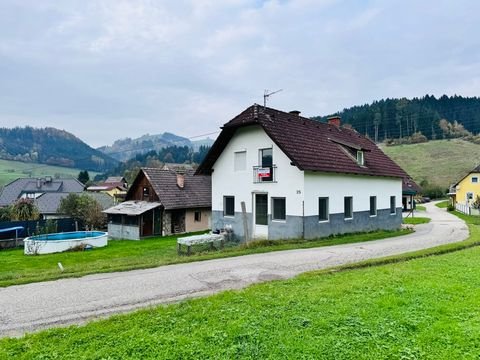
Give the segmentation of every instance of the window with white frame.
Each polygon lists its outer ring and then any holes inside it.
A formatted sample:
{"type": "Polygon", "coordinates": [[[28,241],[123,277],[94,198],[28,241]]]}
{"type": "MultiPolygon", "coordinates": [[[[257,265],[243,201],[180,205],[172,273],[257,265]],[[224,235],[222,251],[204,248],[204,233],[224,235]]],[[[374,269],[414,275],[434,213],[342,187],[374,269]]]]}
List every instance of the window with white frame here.
{"type": "Polygon", "coordinates": [[[319,200],[319,221],[328,221],[329,219],[329,201],[328,197],[320,197],[319,200]]]}
{"type": "Polygon", "coordinates": [[[396,214],[396,197],[394,196],[390,196],[390,214],[396,214]]]}
{"type": "Polygon", "coordinates": [[[286,220],[286,198],[272,197],[272,220],[286,220]]]}
{"type": "Polygon", "coordinates": [[[478,183],[478,177],[472,177],[471,180],[472,183],[478,183]]]}
{"type": "Polygon", "coordinates": [[[345,197],[344,198],[344,218],[347,219],[352,219],[353,217],[353,197],[349,196],[345,197]]]}
{"type": "Polygon", "coordinates": [[[246,169],[246,158],[247,152],[245,151],[238,151],[234,153],[234,171],[236,172],[241,171],[245,171],[246,169]]]}
{"type": "Polygon", "coordinates": [[[356,154],[357,156],[357,163],[361,166],[365,165],[364,164],[364,152],[360,150],[358,150],[356,154]]]}

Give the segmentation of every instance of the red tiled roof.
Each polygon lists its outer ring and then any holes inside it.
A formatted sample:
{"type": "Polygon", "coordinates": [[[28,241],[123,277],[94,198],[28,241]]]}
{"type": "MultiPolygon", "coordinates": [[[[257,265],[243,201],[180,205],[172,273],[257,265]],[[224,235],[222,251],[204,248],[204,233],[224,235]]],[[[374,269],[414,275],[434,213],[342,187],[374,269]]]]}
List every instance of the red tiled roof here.
{"type": "Polygon", "coordinates": [[[255,104],[245,110],[223,126],[222,131],[205,159],[197,170],[197,174],[211,174],[212,167],[223,150],[238,128],[253,125],[260,125],[267,134],[300,170],[343,173],[393,177],[409,177],[407,173],[385,154],[370,140],[354,130],[323,123],[300,116],[255,104]],[[358,165],[355,159],[347,153],[349,148],[363,150],[365,162],[363,166],[358,165]]]}

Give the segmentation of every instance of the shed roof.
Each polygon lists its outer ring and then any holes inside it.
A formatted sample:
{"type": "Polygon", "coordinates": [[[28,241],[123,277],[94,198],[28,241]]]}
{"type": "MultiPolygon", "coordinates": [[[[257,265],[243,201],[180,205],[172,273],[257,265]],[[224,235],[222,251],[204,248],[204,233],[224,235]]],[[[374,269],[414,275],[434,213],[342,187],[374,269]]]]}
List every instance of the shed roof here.
{"type": "Polygon", "coordinates": [[[160,202],[152,202],[136,200],[132,200],[130,201],[126,201],[103,211],[104,213],[114,215],[116,214],[121,215],[137,216],[162,205],[160,202]]]}
{"type": "Polygon", "coordinates": [[[296,167],[304,171],[317,171],[392,177],[408,177],[408,174],[386,155],[369,139],[354,130],[325,123],[306,118],[301,116],[254,104],[245,110],[223,126],[222,131],[211,148],[205,159],[197,170],[197,174],[211,174],[214,164],[238,128],[249,126],[261,126],[266,133],[286,155],[296,167]],[[361,167],[348,152],[349,148],[353,150],[363,150],[365,162],[361,167]]]}

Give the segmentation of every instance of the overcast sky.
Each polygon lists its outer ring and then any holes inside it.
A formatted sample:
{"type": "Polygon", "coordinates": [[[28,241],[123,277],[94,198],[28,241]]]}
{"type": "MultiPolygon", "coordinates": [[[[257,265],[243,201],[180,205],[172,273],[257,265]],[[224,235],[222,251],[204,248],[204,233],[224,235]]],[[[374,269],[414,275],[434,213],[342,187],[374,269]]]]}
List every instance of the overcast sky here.
{"type": "Polygon", "coordinates": [[[177,0],[173,1],[135,0],[90,1],[86,0],[0,0],[0,126],[7,127],[29,125],[37,127],[52,126],[70,131],[92,146],[111,144],[115,139],[169,131],[187,137],[213,132],[253,102],[262,103],[264,89],[283,91],[271,97],[269,106],[287,111],[297,109],[305,116],[324,115],[352,106],[387,97],[457,94],[472,96],[480,95],[480,1],[420,1],[414,0],[370,1],[300,0],[296,1],[222,0],[177,0]]]}

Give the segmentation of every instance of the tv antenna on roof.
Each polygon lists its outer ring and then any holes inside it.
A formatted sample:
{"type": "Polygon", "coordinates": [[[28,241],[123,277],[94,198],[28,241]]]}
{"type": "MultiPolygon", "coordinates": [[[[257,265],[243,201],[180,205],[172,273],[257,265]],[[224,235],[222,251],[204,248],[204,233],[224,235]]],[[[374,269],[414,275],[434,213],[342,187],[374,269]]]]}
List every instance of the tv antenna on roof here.
{"type": "Polygon", "coordinates": [[[271,92],[268,91],[270,90],[264,90],[264,96],[263,94],[264,100],[264,108],[266,107],[266,103],[268,98],[272,95],[277,93],[281,91],[283,91],[283,89],[281,89],[271,92]]]}

